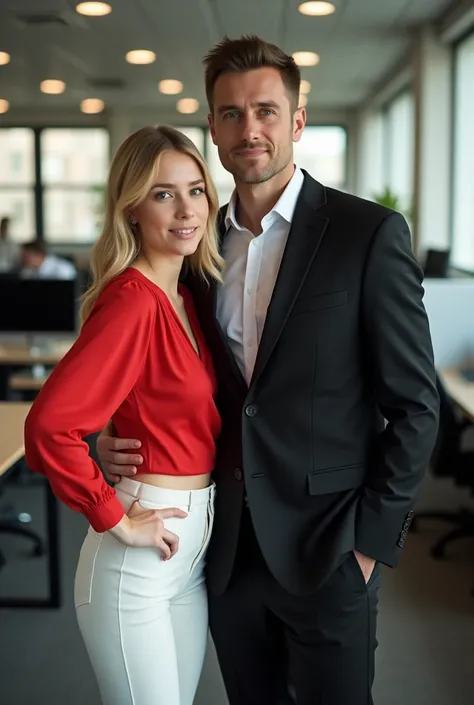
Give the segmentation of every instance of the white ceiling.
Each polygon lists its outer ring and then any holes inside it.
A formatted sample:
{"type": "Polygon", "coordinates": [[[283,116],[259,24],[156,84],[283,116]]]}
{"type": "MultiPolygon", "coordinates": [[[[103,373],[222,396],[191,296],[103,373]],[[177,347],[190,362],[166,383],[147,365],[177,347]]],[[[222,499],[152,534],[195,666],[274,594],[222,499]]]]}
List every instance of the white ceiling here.
{"type": "Polygon", "coordinates": [[[161,95],[156,86],[161,78],[178,78],[185,84],[183,97],[196,97],[203,107],[199,117],[206,115],[201,59],[205,52],[225,34],[235,38],[244,33],[255,33],[279,45],[289,53],[298,50],[315,50],[322,59],[317,67],[302,70],[303,77],[311,81],[313,89],[309,97],[309,106],[316,108],[348,108],[361,102],[408,51],[413,33],[419,24],[436,19],[452,2],[448,0],[334,0],[339,9],[334,15],[324,18],[303,17],[297,10],[300,0],[109,0],[114,12],[103,18],[84,18],[75,13],[75,0],[0,0],[0,51],[8,51],[12,56],[11,64],[0,67],[0,98],[8,99],[12,107],[34,110],[40,108],[76,108],[84,97],[101,97],[109,108],[131,107],[168,111],[173,109],[177,97],[161,95]],[[147,66],[130,66],[123,57],[129,49],[150,48],[157,53],[157,62],[147,66]],[[61,96],[44,96],[38,88],[43,78],[59,78],[66,81],[67,89],[61,96]],[[28,14],[58,16],[65,24],[26,25],[19,18],[28,14]],[[113,88],[94,84],[106,80],[118,81],[121,85],[113,88]]]}

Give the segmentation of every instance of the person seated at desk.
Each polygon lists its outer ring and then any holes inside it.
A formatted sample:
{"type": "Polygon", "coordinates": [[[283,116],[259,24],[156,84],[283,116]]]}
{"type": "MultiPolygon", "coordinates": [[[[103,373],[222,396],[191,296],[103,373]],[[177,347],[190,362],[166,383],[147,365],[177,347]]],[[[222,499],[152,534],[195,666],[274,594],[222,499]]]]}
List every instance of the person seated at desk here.
{"type": "Polygon", "coordinates": [[[18,266],[19,256],[19,247],[17,243],[13,242],[9,239],[9,227],[11,220],[9,217],[3,217],[0,221],[0,272],[10,272],[18,266]]]}
{"type": "Polygon", "coordinates": [[[36,240],[22,245],[20,264],[21,268],[19,273],[21,278],[26,278],[69,279],[74,279],[77,274],[76,269],[72,263],[65,259],[52,254],[48,254],[46,243],[36,240]]]}

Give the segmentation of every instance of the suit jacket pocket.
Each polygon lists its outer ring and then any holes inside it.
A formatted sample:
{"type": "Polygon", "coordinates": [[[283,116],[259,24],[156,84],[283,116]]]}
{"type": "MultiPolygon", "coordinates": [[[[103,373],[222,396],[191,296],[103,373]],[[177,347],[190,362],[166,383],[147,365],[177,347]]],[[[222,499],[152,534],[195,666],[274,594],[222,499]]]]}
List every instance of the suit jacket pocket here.
{"type": "Polygon", "coordinates": [[[305,297],[296,301],[292,313],[297,314],[314,311],[331,308],[343,306],[347,304],[348,297],[347,290],[343,290],[315,296],[305,297]]]}
{"type": "Polygon", "coordinates": [[[308,486],[309,494],[314,495],[328,494],[356,488],[362,486],[364,482],[366,474],[366,468],[365,464],[355,464],[346,466],[331,468],[313,472],[308,475],[308,486]]]}

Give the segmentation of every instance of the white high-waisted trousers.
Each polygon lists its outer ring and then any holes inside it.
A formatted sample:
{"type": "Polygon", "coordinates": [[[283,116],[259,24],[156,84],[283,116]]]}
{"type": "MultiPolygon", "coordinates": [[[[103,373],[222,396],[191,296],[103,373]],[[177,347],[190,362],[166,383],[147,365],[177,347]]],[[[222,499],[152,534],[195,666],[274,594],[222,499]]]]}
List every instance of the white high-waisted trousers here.
{"type": "Polygon", "coordinates": [[[163,561],[161,552],[154,548],[137,548],[124,546],[109,533],[97,533],[90,528],[81,550],[75,581],[75,603],[78,622],[98,683],[103,705],[192,705],[200,676],[207,644],[208,626],[207,596],[204,578],[205,556],[213,524],[215,486],[197,490],[175,490],[159,488],[123,477],[115,489],[126,512],[137,498],[144,509],[159,509],[177,507],[187,512],[188,517],[165,519],[165,527],[179,536],[179,550],[169,561],[163,561]]]}

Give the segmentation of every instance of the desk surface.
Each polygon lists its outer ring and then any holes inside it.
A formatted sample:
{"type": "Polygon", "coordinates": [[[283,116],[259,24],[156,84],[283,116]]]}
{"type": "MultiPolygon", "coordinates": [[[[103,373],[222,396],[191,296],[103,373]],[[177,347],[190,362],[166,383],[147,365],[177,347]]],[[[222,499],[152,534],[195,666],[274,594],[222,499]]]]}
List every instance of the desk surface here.
{"type": "Polygon", "coordinates": [[[57,364],[70,348],[74,341],[70,339],[68,340],[59,340],[51,341],[47,348],[39,348],[33,354],[31,349],[25,344],[2,342],[0,344],[0,364],[21,365],[47,364],[52,365],[57,364]]]}
{"type": "Polygon", "coordinates": [[[20,374],[15,374],[9,377],[8,385],[11,390],[22,391],[38,391],[42,388],[49,375],[36,377],[31,374],[25,373],[18,373],[20,374]]]}
{"type": "Polygon", "coordinates": [[[441,372],[441,378],[446,390],[453,400],[460,408],[466,416],[474,423],[474,382],[467,381],[457,369],[443,369],[441,372]]]}
{"type": "Polygon", "coordinates": [[[24,425],[26,417],[31,407],[31,403],[17,402],[0,402],[0,475],[7,471],[13,464],[23,456],[24,452],[24,425]]]}

